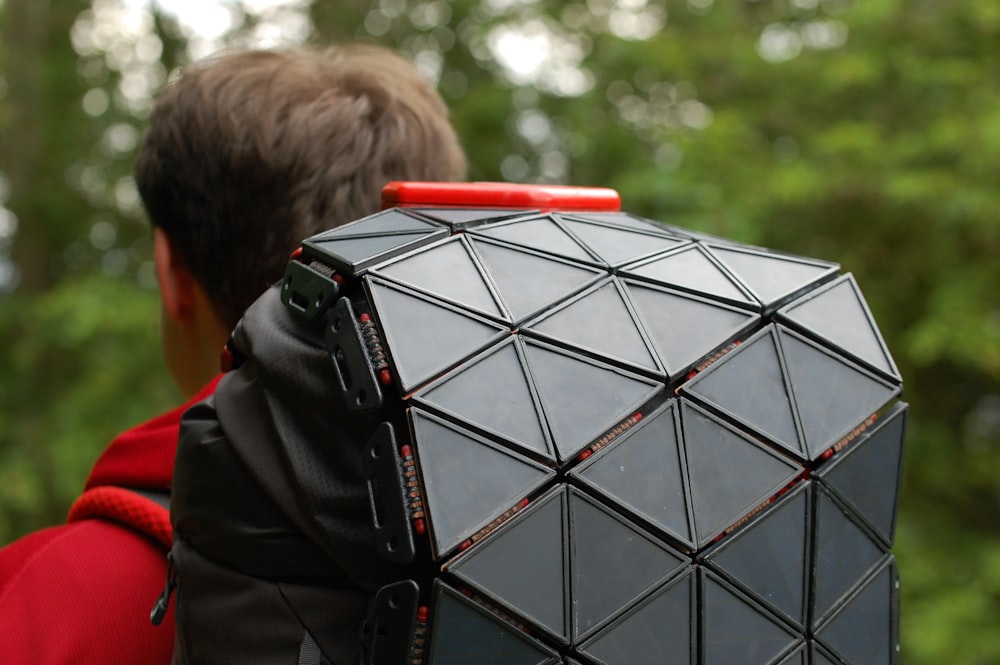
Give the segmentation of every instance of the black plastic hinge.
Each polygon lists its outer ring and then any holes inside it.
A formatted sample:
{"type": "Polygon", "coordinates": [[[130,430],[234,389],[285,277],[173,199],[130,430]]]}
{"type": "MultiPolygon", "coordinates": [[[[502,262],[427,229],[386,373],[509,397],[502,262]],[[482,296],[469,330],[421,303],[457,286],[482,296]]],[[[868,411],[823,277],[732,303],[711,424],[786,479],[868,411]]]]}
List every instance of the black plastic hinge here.
{"type": "Polygon", "coordinates": [[[390,423],[382,422],[366,445],[363,460],[363,471],[367,486],[378,551],[383,558],[391,562],[404,564],[412,561],[415,556],[414,538],[410,526],[407,499],[407,481],[403,464],[398,451],[394,429],[390,423]]]}
{"type": "Polygon", "coordinates": [[[362,665],[398,665],[412,662],[413,640],[416,628],[419,599],[419,588],[415,581],[403,580],[383,587],[378,591],[370,607],[369,616],[361,628],[362,647],[362,665]]]}
{"type": "Polygon", "coordinates": [[[313,267],[293,259],[287,264],[281,285],[281,300],[284,305],[309,320],[315,320],[322,316],[336,300],[340,292],[340,286],[331,276],[313,267]]]}
{"type": "Polygon", "coordinates": [[[333,363],[337,379],[349,410],[360,412],[368,411],[379,408],[383,401],[382,392],[364,341],[364,337],[359,320],[349,299],[342,297],[326,312],[327,322],[325,333],[325,343],[333,363]]]}

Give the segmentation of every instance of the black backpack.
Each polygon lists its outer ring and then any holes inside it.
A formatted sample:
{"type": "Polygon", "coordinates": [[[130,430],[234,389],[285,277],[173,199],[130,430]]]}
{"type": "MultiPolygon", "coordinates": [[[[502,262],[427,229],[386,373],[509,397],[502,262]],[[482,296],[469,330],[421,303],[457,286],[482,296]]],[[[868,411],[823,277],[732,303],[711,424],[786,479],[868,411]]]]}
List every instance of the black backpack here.
{"type": "Polygon", "coordinates": [[[358,663],[361,645],[359,633],[371,597],[378,588],[401,575],[379,557],[374,546],[366,485],[362,478],[362,451],[371,425],[363,414],[349,413],[325,371],[332,362],[320,338],[308,323],[288,314],[275,287],[250,308],[234,334],[230,347],[247,360],[223,378],[214,396],[190,409],[183,418],[171,498],[174,541],[171,557],[176,579],[177,663],[290,663],[289,654],[299,653],[299,663],[358,663]]]}
{"type": "Polygon", "coordinates": [[[227,347],[232,366],[211,398],[189,410],[183,419],[171,499],[172,571],[166,595],[176,586],[177,663],[612,665],[652,662],[864,665],[897,662],[898,580],[891,552],[906,408],[898,399],[902,382],[854,280],[834,264],[748,247],[607,210],[588,210],[601,196],[580,201],[581,190],[485,185],[444,185],[416,208],[394,208],[308,239],[289,264],[284,279],[249,308],[227,347]]]}

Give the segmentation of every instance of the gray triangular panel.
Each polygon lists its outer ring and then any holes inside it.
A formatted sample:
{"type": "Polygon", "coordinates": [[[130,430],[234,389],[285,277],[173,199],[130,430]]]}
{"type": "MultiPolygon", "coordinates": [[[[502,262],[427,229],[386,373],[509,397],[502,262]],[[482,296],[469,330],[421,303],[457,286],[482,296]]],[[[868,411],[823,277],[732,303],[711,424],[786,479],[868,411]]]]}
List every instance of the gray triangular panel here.
{"type": "Polygon", "coordinates": [[[767,509],[762,515],[727,538],[720,546],[706,557],[709,562],[721,569],[746,591],[799,626],[805,625],[806,599],[809,501],[808,483],[767,509]]]}
{"type": "Polygon", "coordinates": [[[370,279],[369,284],[376,315],[402,387],[407,390],[431,378],[479,350],[509,334],[507,329],[458,309],[380,280],[370,279]]]}
{"type": "Polygon", "coordinates": [[[794,644],[795,636],[762,608],[757,606],[746,597],[707,571],[702,578],[701,590],[703,595],[703,665],[771,665],[794,644]]]}
{"type": "Polygon", "coordinates": [[[807,288],[812,284],[833,274],[838,269],[835,264],[741,248],[718,246],[711,246],[710,251],[726,265],[729,270],[746,284],[766,307],[772,306],[795,293],[807,288]]]}
{"type": "Polygon", "coordinates": [[[759,315],[714,301],[700,298],[680,292],[646,286],[634,281],[625,281],[628,292],[653,342],[655,350],[671,378],[675,378],[705,356],[714,351],[758,320],[759,315]]]}
{"type": "Polygon", "coordinates": [[[576,638],[585,635],[614,614],[637,600],[685,565],[686,560],[620,517],[614,516],[605,509],[571,488],[569,501],[571,540],[572,635],[576,638]]]}
{"type": "Polygon", "coordinates": [[[376,272],[423,290],[434,295],[494,317],[505,318],[499,307],[478,266],[471,256],[465,243],[457,236],[449,240],[396,260],[378,268],[376,272]]]}
{"type": "Polygon", "coordinates": [[[566,227],[586,244],[589,248],[609,265],[616,266],[677,247],[683,240],[656,234],[650,234],[596,224],[571,220],[564,220],[566,227]]]}
{"type": "Polygon", "coordinates": [[[568,644],[569,628],[567,600],[569,596],[568,577],[567,515],[566,492],[560,491],[527,508],[502,529],[464,555],[448,568],[455,575],[498,599],[519,614],[543,626],[568,644]]]}
{"type": "Polygon", "coordinates": [[[410,409],[417,458],[420,467],[428,515],[436,551],[441,554],[450,550],[534,491],[552,472],[504,450],[471,433],[416,409],[410,409]]]}
{"type": "Polygon", "coordinates": [[[536,321],[524,326],[526,330],[533,331],[592,353],[655,371],[659,369],[633,316],[614,281],[609,281],[594,290],[590,290],[567,305],[536,321]]]}
{"type": "Polygon", "coordinates": [[[472,241],[483,261],[515,321],[519,321],[552,305],[595,280],[604,271],[546,257],[541,255],[477,239],[472,241]]]}
{"type": "Polygon", "coordinates": [[[366,236],[326,239],[317,238],[309,242],[315,247],[343,265],[360,268],[369,266],[382,260],[419,246],[434,236],[426,233],[413,233],[411,234],[397,234],[374,236],[366,236]]]}
{"type": "Polygon", "coordinates": [[[694,519],[699,547],[706,543],[768,499],[801,472],[800,468],[771,452],[736,430],[726,425],[686,400],[681,400],[682,429],[688,461],[694,519]]]}
{"type": "Polygon", "coordinates": [[[718,265],[709,256],[706,250],[698,244],[624,269],[630,274],[645,278],[666,286],[672,286],[726,301],[758,307],[758,303],[747,293],[718,265]]]}
{"type": "Polygon", "coordinates": [[[852,275],[846,274],[832,283],[792,303],[780,311],[779,315],[794,325],[805,329],[890,376],[898,379],[899,374],[865,300],[852,275]]]}
{"type": "Polygon", "coordinates": [[[852,665],[891,665],[895,662],[896,646],[895,639],[897,618],[894,586],[896,582],[895,569],[890,560],[829,619],[817,632],[818,639],[852,665]]]}
{"type": "Polygon", "coordinates": [[[827,352],[798,334],[779,326],[779,339],[802,428],[807,450],[811,459],[815,459],[824,451],[876,412],[898,393],[898,388],[867,372],[845,358],[827,352]]]}
{"type": "Polygon", "coordinates": [[[870,525],[887,545],[892,545],[901,474],[901,455],[905,430],[906,404],[899,403],[879,424],[877,428],[852,445],[831,463],[822,467],[817,475],[870,525]]]}
{"type": "Polygon", "coordinates": [[[530,374],[539,395],[543,410],[560,460],[570,459],[600,435],[631,415],[640,406],[663,387],[654,381],[607,365],[601,365],[577,355],[534,342],[524,344],[530,374]]]}
{"type": "Polygon", "coordinates": [[[814,532],[816,541],[814,546],[812,591],[813,599],[813,610],[812,615],[814,624],[824,617],[878,562],[883,557],[883,551],[828,494],[821,484],[815,484],[815,520],[814,532]]]}
{"type": "Polygon", "coordinates": [[[431,665],[466,665],[473,663],[480,665],[546,665],[557,662],[557,655],[548,648],[533,640],[506,622],[470,601],[457,592],[439,583],[436,588],[434,597],[431,636],[427,663],[431,665]]]}
{"type": "Polygon", "coordinates": [[[582,645],[579,649],[603,665],[695,665],[697,652],[694,636],[696,618],[693,601],[695,581],[693,569],[662,588],[582,645]]]}
{"type": "Polygon", "coordinates": [[[314,239],[326,239],[406,233],[426,233],[441,230],[441,227],[394,209],[379,212],[359,220],[325,231],[314,239]]]}
{"type": "Polygon", "coordinates": [[[686,384],[683,390],[749,426],[766,438],[778,443],[794,453],[804,456],[804,449],[796,425],[794,408],[773,328],[768,327],[725,356],[686,384]]]}
{"type": "Polygon", "coordinates": [[[677,434],[676,402],[672,400],[663,408],[643,418],[641,423],[572,472],[593,488],[669,534],[690,548],[694,547],[686,479],[686,463],[681,440],[677,434]]]}
{"type": "Polygon", "coordinates": [[[504,343],[446,375],[443,380],[430,386],[414,397],[416,401],[434,406],[476,427],[491,432],[531,451],[549,458],[554,456],[534,397],[531,390],[515,337],[508,343],[504,343]]]}
{"type": "Polygon", "coordinates": [[[480,235],[555,254],[559,256],[591,263],[595,263],[597,259],[548,216],[534,218],[490,226],[476,231],[480,235]]]}

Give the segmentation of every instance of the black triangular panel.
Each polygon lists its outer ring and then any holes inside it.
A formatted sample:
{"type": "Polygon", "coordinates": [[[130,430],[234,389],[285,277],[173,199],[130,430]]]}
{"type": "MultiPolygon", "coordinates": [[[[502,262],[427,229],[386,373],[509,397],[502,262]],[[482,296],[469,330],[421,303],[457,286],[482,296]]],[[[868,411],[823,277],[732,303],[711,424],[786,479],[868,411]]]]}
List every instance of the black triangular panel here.
{"type": "Polygon", "coordinates": [[[564,223],[568,229],[608,265],[617,266],[677,247],[685,241],[664,235],[640,232],[627,229],[567,219],[564,223]]]}
{"type": "Polygon", "coordinates": [[[764,437],[781,445],[801,457],[805,456],[796,420],[792,396],[787,382],[774,328],[768,327],[742,343],[740,347],[720,359],[685,385],[682,390],[752,428],[764,437]]]}
{"type": "Polygon", "coordinates": [[[530,213],[536,211],[528,210],[494,209],[444,208],[417,208],[412,211],[444,223],[453,229],[464,229],[495,220],[504,219],[530,213]]]}
{"type": "Polygon", "coordinates": [[[542,216],[493,225],[477,230],[476,234],[557,255],[566,258],[591,263],[600,264],[598,260],[549,216],[542,216]]]}
{"type": "Polygon", "coordinates": [[[802,470],[686,400],[681,400],[681,414],[684,443],[687,454],[692,501],[698,546],[703,545],[767,500],[796,477],[802,470]]]}
{"type": "Polygon", "coordinates": [[[701,589],[702,597],[702,630],[703,665],[772,665],[791,648],[796,638],[791,632],[760,606],[713,574],[703,569],[701,589]]]}
{"type": "Polygon", "coordinates": [[[569,492],[569,505],[571,541],[571,554],[572,634],[575,640],[589,633],[614,614],[637,600],[686,565],[687,560],[624,519],[571,488],[569,492]]]}
{"type": "Polygon", "coordinates": [[[565,642],[569,641],[569,607],[567,522],[568,518],[565,490],[549,495],[525,509],[505,527],[449,565],[450,572],[494,598],[515,614],[544,627],[565,642]]]}
{"type": "Polygon", "coordinates": [[[851,274],[845,274],[830,284],[807,295],[779,311],[779,317],[792,325],[808,331],[891,378],[899,380],[899,373],[857,284],[851,274]]]}
{"type": "Polygon", "coordinates": [[[624,274],[640,277],[668,287],[673,287],[732,303],[758,309],[760,304],[719,265],[699,243],[689,247],[631,265],[623,269],[624,274]]]}
{"type": "Polygon", "coordinates": [[[836,264],[744,248],[722,246],[710,246],[710,251],[736,276],[749,287],[760,302],[767,308],[771,308],[815,284],[836,274],[838,268],[836,264]]]}
{"type": "Polygon", "coordinates": [[[662,665],[666,663],[673,665],[694,665],[697,657],[696,640],[695,580],[694,569],[690,568],[687,572],[660,589],[595,635],[580,647],[582,651],[602,665],[662,665]]]}
{"type": "Polygon", "coordinates": [[[641,218],[625,212],[566,212],[555,215],[560,220],[574,219],[593,222],[641,231],[658,233],[662,235],[675,235],[668,231],[668,227],[662,223],[641,218]]]}
{"type": "Polygon", "coordinates": [[[779,339],[802,428],[809,457],[815,459],[828,448],[871,416],[899,393],[898,387],[865,371],[845,358],[830,353],[797,333],[779,326],[779,339]]]}
{"type": "Polygon", "coordinates": [[[526,325],[523,329],[604,357],[611,361],[619,361],[651,371],[662,373],[651,353],[647,343],[616,281],[611,280],[590,289],[563,306],[526,325]]]}
{"type": "Polygon", "coordinates": [[[459,235],[448,240],[395,260],[376,269],[377,273],[404,283],[451,302],[497,318],[507,318],[499,307],[495,296],[483,275],[469,248],[459,235]]]}
{"type": "Polygon", "coordinates": [[[883,551],[846,511],[833,500],[820,483],[814,485],[815,499],[815,515],[812,581],[811,585],[813,600],[812,619],[814,626],[874,567],[883,556],[883,551]]]}
{"type": "Polygon", "coordinates": [[[771,506],[759,517],[730,536],[706,556],[706,560],[762,603],[769,606],[799,626],[805,625],[809,512],[808,482],[771,506]]]}
{"type": "Polygon", "coordinates": [[[676,400],[671,400],[667,405],[644,417],[640,423],[574,470],[572,475],[642,519],[664,531],[690,549],[695,548],[686,477],[686,461],[681,439],[678,435],[678,422],[676,400]]]}
{"type": "Polygon", "coordinates": [[[438,582],[435,588],[431,625],[431,636],[427,659],[428,665],[467,665],[471,663],[486,665],[547,665],[558,663],[557,654],[504,621],[445,585],[438,582]]]}
{"type": "Polygon", "coordinates": [[[861,588],[817,631],[817,638],[840,656],[848,665],[893,665],[897,659],[897,644],[896,639],[898,615],[896,587],[897,578],[892,560],[890,556],[880,570],[861,588]]]}
{"type": "Polygon", "coordinates": [[[457,426],[413,408],[410,412],[416,451],[435,551],[440,554],[449,551],[537,489],[553,472],[503,449],[498,446],[457,426]]]}
{"type": "Polygon", "coordinates": [[[439,226],[396,209],[390,209],[373,214],[361,219],[323,232],[313,237],[313,240],[322,240],[353,237],[417,233],[426,233],[439,232],[443,229],[439,226]]]}
{"type": "Polygon", "coordinates": [[[367,281],[376,316],[397,375],[404,392],[440,373],[493,342],[497,341],[510,334],[508,329],[472,314],[382,280],[372,278],[367,281]]]}
{"type": "Polygon", "coordinates": [[[520,321],[549,307],[586,286],[605,273],[598,269],[547,257],[541,254],[530,252],[476,238],[473,244],[483,261],[515,321],[520,321]]]}
{"type": "Polygon", "coordinates": [[[662,384],[548,345],[532,341],[525,343],[525,352],[531,377],[541,401],[543,412],[550,429],[559,460],[564,461],[573,457],[600,435],[630,416],[644,403],[662,389],[662,384]]]}
{"type": "Polygon", "coordinates": [[[747,330],[759,320],[759,315],[745,310],[688,294],[626,280],[627,290],[654,345],[655,350],[672,380],[687,371],[692,365],[747,330]]]}
{"type": "Polygon", "coordinates": [[[326,240],[318,238],[306,242],[318,252],[336,268],[352,273],[359,272],[380,262],[435,241],[447,234],[443,228],[440,234],[425,233],[413,233],[337,238],[326,240]]]}
{"type": "Polygon", "coordinates": [[[907,405],[898,402],[876,428],[818,471],[817,476],[863,518],[869,526],[873,528],[887,546],[892,545],[900,484],[901,458],[905,427],[907,405]]]}
{"type": "Polygon", "coordinates": [[[552,459],[554,455],[545,424],[539,412],[539,405],[527,377],[517,336],[512,336],[509,341],[497,346],[450,373],[415,396],[414,401],[427,404],[469,424],[503,438],[534,453],[552,459]]]}

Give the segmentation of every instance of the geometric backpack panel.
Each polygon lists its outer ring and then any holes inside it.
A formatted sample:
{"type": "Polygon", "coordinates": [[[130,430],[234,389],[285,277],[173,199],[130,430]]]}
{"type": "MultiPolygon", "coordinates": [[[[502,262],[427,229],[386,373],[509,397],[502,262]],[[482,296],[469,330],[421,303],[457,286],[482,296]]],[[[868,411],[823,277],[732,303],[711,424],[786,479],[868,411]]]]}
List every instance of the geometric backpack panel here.
{"type": "MultiPolygon", "coordinates": [[[[333,396],[308,413],[292,394],[269,396],[280,444],[292,449],[270,456],[296,473],[303,460],[341,460],[335,468],[314,467],[304,488],[322,488],[291,521],[351,569],[355,561],[377,581],[356,651],[328,651],[351,640],[313,640],[330,663],[616,665],[675,663],[686,665],[895,665],[899,609],[896,569],[892,553],[906,417],[901,378],[854,278],[832,262],[752,247],[621,213],[602,189],[407,182],[394,208],[302,243],[277,291],[280,331],[250,350],[282,343],[281,331],[290,331],[287,350],[308,346],[322,351],[296,369],[333,396]],[[370,527],[349,544],[337,538],[347,506],[370,513],[370,527]],[[296,451],[304,437],[282,434],[285,427],[312,428],[315,449],[306,456],[296,451]]],[[[222,383],[219,396],[258,379],[222,383]]]]}
{"type": "Polygon", "coordinates": [[[757,435],[778,445],[803,460],[816,459],[898,396],[900,389],[898,384],[874,373],[846,358],[781,325],[772,325],[765,328],[684,386],[684,393],[753,430],[757,435]],[[746,381],[754,381],[754,390],[746,390],[746,381]]]}
{"type": "Polygon", "coordinates": [[[890,378],[899,379],[899,373],[852,274],[846,274],[829,284],[787,305],[778,312],[778,319],[796,327],[890,378]]]}

